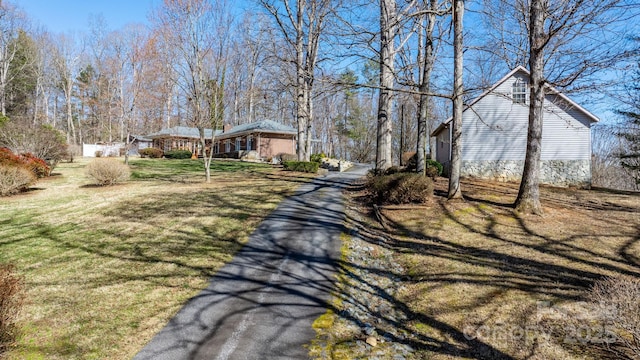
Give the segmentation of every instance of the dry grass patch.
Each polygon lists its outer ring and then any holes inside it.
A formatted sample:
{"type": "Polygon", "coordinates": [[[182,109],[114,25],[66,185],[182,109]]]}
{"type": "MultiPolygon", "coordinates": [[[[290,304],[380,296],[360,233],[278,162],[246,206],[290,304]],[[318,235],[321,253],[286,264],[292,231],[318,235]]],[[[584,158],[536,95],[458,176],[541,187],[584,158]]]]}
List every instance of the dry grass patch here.
{"type": "MultiPolygon", "coordinates": [[[[387,245],[395,251],[395,259],[404,267],[403,285],[394,298],[396,308],[404,310],[408,320],[399,326],[410,330],[414,335],[402,341],[416,349],[412,357],[435,359],[470,358],[485,359],[593,359],[607,357],[595,346],[602,337],[597,326],[587,321],[581,323],[582,329],[571,328],[563,307],[583,303],[594,283],[606,276],[640,276],[640,195],[610,192],[551,188],[541,189],[545,216],[520,216],[510,207],[517,194],[517,185],[469,181],[463,183],[466,202],[446,202],[446,179],[438,179],[435,199],[424,206],[391,206],[379,208],[384,229],[369,208],[361,207],[363,193],[352,192],[353,208],[358,209],[366,220],[360,226],[367,229],[372,243],[383,236],[387,245]]],[[[386,276],[392,278],[400,275],[389,272],[386,276]]]]}
{"type": "Polygon", "coordinates": [[[212,183],[205,184],[200,162],[189,160],[135,160],[131,166],[134,180],[116,186],[103,188],[87,187],[84,171],[85,162],[59,165],[55,176],[40,183],[37,190],[10,198],[0,205],[0,261],[13,263],[24,278],[28,302],[19,323],[23,334],[16,348],[9,355],[9,359],[130,359],[160,329],[185,301],[207,286],[209,279],[245,242],[257,224],[267,215],[306,178],[290,177],[279,170],[250,164],[214,164],[212,183]],[[159,165],[154,175],[154,162],[159,165]]]}

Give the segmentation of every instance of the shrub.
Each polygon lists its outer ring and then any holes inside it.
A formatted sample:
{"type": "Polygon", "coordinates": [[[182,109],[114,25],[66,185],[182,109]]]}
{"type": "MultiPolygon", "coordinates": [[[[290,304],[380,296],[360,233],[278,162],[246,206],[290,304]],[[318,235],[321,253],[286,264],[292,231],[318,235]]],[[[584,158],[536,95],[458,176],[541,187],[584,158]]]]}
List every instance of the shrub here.
{"type": "Polygon", "coordinates": [[[27,167],[35,174],[37,178],[41,178],[46,177],[50,175],[51,169],[44,160],[37,157],[30,153],[26,153],[20,155],[24,162],[27,167]]]}
{"type": "Polygon", "coordinates": [[[19,156],[15,154],[9,149],[5,147],[0,147],[0,165],[15,166],[24,166],[26,165],[23,159],[19,156]]]}
{"type": "Polygon", "coordinates": [[[24,299],[23,282],[21,278],[16,275],[14,266],[8,265],[0,265],[0,358],[12,344],[15,340],[17,335],[16,319],[19,312],[21,310],[24,299]]]}
{"type": "Polygon", "coordinates": [[[96,150],[94,154],[96,158],[101,158],[103,155],[103,151],[99,150],[97,152],[96,150]]]}
{"type": "MultiPolygon", "coordinates": [[[[443,171],[443,165],[436,160],[426,159],[425,164],[426,175],[433,178],[442,175],[443,171]]],[[[415,171],[417,168],[417,154],[414,152],[408,160],[406,164],[406,169],[410,171],[415,171]]]]}
{"type": "Polygon", "coordinates": [[[443,165],[437,161],[435,160],[427,159],[426,162],[426,167],[427,175],[433,177],[442,175],[443,171],[443,165]],[[434,175],[428,175],[430,174],[436,174],[434,175]]]}
{"type": "Polygon", "coordinates": [[[434,188],[432,179],[418,174],[410,173],[398,173],[390,175],[369,176],[367,184],[367,188],[376,203],[383,204],[396,204],[423,203],[432,197],[434,188]]]}
{"type": "Polygon", "coordinates": [[[190,159],[192,156],[192,152],[188,150],[171,150],[173,151],[168,151],[164,153],[164,157],[168,159],[190,159]]]}
{"type": "Polygon", "coordinates": [[[128,166],[114,159],[96,159],[87,165],[86,170],[86,175],[95,181],[95,184],[102,186],[113,185],[120,182],[125,181],[130,177],[130,170],[128,166]]]}
{"type": "Polygon", "coordinates": [[[163,153],[162,150],[155,148],[146,148],[140,150],[139,153],[142,158],[147,158],[145,157],[152,158],[159,158],[163,157],[163,153]]]}
{"type": "Polygon", "coordinates": [[[605,320],[610,326],[609,330],[615,333],[618,346],[606,346],[605,350],[613,352],[617,358],[640,359],[640,278],[628,276],[618,277],[606,278],[595,283],[588,296],[590,301],[595,305],[593,308],[600,311],[600,316],[605,315],[605,320]]]}
{"type": "Polygon", "coordinates": [[[31,153],[36,157],[45,160],[52,169],[63,159],[68,158],[70,155],[65,135],[60,131],[49,125],[33,126],[30,121],[25,121],[13,120],[7,122],[0,130],[0,146],[4,146],[10,148],[16,153],[31,153]]]}
{"type": "Polygon", "coordinates": [[[8,196],[25,190],[36,181],[36,177],[31,170],[23,166],[4,165],[0,163],[0,196],[8,196]]]}
{"type": "Polygon", "coordinates": [[[0,148],[0,165],[20,167],[23,167],[33,172],[36,177],[39,178],[49,176],[51,169],[44,160],[37,157],[30,153],[27,153],[19,155],[14,154],[9,148],[0,148]]]}
{"type": "Polygon", "coordinates": [[[317,173],[320,164],[316,162],[293,161],[284,161],[283,164],[285,170],[302,172],[311,173],[317,173]]]}
{"type": "Polygon", "coordinates": [[[322,159],[326,158],[326,155],[323,153],[319,153],[321,154],[312,154],[310,157],[310,161],[313,162],[321,163],[322,161],[322,159]]]}
{"type": "Polygon", "coordinates": [[[280,158],[283,163],[285,162],[292,161],[297,161],[298,158],[296,154],[289,154],[283,153],[279,155],[280,158]]]}

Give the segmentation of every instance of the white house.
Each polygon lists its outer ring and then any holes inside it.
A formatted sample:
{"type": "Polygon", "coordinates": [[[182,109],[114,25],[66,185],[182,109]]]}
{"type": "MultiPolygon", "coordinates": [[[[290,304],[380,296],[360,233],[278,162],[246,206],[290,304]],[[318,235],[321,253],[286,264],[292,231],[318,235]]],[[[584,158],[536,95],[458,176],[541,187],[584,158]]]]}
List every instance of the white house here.
{"type": "MultiPolygon", "coordinates": [[[[528,70],[523,67],[517,67],[465,107],[463,114],[462,129],[462,176],[484,178],[505,181],[519,181],[524,167],[527,140],[529,103],[528,70]]],[[[600,120],[598,118],[554,88],[549,86],[545,97],[542,139],[541,170],[540,179],[542,183],[563,186],[571,185],[589,187],[591,180],[591,125],[600,120]]],[[[451,118],[437,127],[431,135],[437,137],[436,159],[448,169],[450,164],[451,144],[451,118]]]]}

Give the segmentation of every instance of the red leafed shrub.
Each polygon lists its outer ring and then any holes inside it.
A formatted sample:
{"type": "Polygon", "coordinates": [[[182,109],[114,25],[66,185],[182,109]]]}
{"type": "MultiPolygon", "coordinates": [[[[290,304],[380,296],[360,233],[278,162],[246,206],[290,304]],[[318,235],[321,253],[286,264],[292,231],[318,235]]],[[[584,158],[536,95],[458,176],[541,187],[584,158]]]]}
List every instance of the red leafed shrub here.
{"type": "Polygon", "coordinates": [[[13,166],[24,166],[25,164],[21,157],[15,154],[9,149],[5,147],[0,147],[0,165],[13,166]]]}
{"type": "Polygon", "coordinates": [[[49,176],[50,169],[43,160],[36,157],[30,154],[20,155],[15,154],[7,148],[0,148],[0,196],[7,196],[24,191],[35,182],[38,177],[49,176]]]}
{"type": "Polygon", "coordinates": [[[46,177],[50,175],[51,169],[44,160],[37,157],[30,153],[27,153],[19,155],[25,163],[36,176],[36,177],[41,178],[46,177]]]}
{"type": "Polygon", "coordinates": [[[37,157],[30,153],[26,153],[19,155],[14,154],[9,148],[0,148],[0,165],[9,166],[23,167],[33,172],[36,177],[39,178],[45,177],[50,175],[50,168],[44,160],[37,157]]]}

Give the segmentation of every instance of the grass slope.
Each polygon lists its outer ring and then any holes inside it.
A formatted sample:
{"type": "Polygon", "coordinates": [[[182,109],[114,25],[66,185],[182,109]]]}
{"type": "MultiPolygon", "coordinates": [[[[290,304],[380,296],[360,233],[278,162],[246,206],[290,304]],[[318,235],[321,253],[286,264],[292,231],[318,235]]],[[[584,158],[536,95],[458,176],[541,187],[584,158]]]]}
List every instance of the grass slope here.
{"type": "Polygon", "coordinates": [[[21,315],[22,338],[8,355],[9,359],[129,359],[168,321],[184,302],[206,286],[209,278],[241,247],[257,224],[302,182],[308,180],[302,175],[282,172],[263,165],[234,162],[213,162],[211,184],[205,184],[201,160],[139,160],[131,161],[132,180],[123,184],[105,188],[90,186],[82,171],[87,161],[60,164],[54,176],[39,182],[33,191],[2,200],[0,204],[0,263],[14,263],[26,281],[28,303],[21,315]]]}
{"type": "MultiPolygon", "coordinates": [[[[396,294],[378,290],[377,296],[392,303],[398,316],[371,309],[377,334],[383,334],[393,327],[410,335],[400,341],[415,350],[406,358],[425,359],[597,359],[606,356],[593,346],[602,338],[602,328],[588,320],[572,317],[562,310],[578,307],[594,282],[607,276],[640,276],[640,194],[549,188],[542,188],[542,202],[545,208],[545,216],[520,216],[511,206],[517,194],[517,185],[471,181],[462,183],[466,202],[446,201],[446,179],[438,179],[435,200],[424,206],[390,206],[381,208],[378,220],[367,204],[364,191],[351,192],[350,223],[369,244],[372,255],[384,248],[392,250],[394,262],[400,264],[404,272],[396,273],[393,266],[383,266],[367,269],[373,277],[402,281],[396,294]]],[[[366,337],[357,326],[354,332],[352,320],[337,316],[350,304],[363,302],[343,286],[337,295],[336,308],[323,319],[329,326],[319,331],[319,339],[330,339],[332,343],[321,345],[326,349],[337,349],[334,354],[323,354],[329,358],[368,358],[393,359],[393,354],[385,351],[386,345],[366,346],[366,354],[362,352],[363,346],[340,346],[340,344],[360,344],[366,337]]],[[[342,279],[356,278],[350,273],[353,266],[344,260],[342,279]]],[[[363,287],[369,280],[361,276],[359,280],[363,287]]]]}

